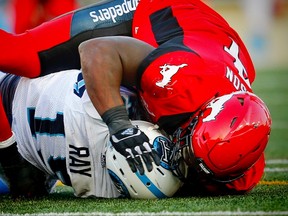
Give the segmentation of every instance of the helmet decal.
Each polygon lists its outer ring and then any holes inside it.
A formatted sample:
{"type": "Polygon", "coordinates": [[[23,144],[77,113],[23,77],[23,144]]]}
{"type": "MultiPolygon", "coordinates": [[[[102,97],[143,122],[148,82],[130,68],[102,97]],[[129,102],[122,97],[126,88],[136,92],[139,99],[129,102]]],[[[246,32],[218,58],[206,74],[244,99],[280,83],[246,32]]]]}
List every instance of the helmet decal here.
{"type": "Polygon", "coordinates": [[[163,75],[163,79],[160,81],[156,82],[156,85],[159,87],[164,88],[171,80],[172,76],[176,74],[180,68],[187,66],[187,64],[175,65],[169,65],[165,64],[164,66],[160,66],[161,69],[163,69],[159,72],[163,75]]]}
{"type": "Polygon", "coordinates": [[[211,112],[207,117],[203,118],[203,122],[208,122],[216,119],[216,116],[223,110],[224,106],[225,103],[231,98],[233,94],[229,94],[221,97],[219,97],[213,100],[208,104],[207,108],[211,108],[211,112]]]}
{"type": "Polygon", "coordinates": [[[130,195],[128,190],[124,183],[122,181],[112,170],[108,169],[108,172],[115,186],[121,195],[124,197],[130,198],[130,195]]]}
{"type": "Polygon", "coordinates": [[[171,151],[171,141],[167,138],[163,136],[159,136],[155,138],[153,142],[153,146],[159,155],[161,160],[160,161],[160,165],[164,168],[168,170],[170,170],[171,169],[169,161],[169,155],[171,151]]]}

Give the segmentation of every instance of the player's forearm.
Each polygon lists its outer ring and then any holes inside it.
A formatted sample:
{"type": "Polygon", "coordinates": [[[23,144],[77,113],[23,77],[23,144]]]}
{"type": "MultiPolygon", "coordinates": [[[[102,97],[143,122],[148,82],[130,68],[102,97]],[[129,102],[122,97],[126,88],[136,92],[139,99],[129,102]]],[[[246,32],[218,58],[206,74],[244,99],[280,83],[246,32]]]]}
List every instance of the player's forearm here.
{"type": "Polygon", "coordinates": [[[101,115],[108,110],[117,106],[124,105],[120,94],[120,84],[131,86],[136,86],[137,70],[140,64],[147,55],[155,49],[153,47],[146,43],[130,37],[116,36],[118,37],[107,37],[92,39],[82,43],[79,47],[82,71],[87,91],[90,97],[92,102],[99,113],[101,115]]]}
{"type": "Polygon", "coordinates": [[[121,60],[118,54],[109,43],[100,39],[96,40],[90,40],[81,44],[79,47],[79,52],[80,54],[82,71],[85,82],[85,85],[90,98],[94,106],[100,115],[101,115],[108,110],[114,107],[123,105],[123,101],[120,94],[120,88],[122,76],[122,69],[121,60]]]}

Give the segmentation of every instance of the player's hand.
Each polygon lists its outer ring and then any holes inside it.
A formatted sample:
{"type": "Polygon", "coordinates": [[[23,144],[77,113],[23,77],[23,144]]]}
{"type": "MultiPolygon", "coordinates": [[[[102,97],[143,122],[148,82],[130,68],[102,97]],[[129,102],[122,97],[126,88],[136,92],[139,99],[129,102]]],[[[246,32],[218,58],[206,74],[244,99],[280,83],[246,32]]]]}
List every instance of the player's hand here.
{"type": "Polygon", "coordinates": [[[158,166],[160,163],[160,158],[157,153],[153,148],[153,147],[149,142],[148,138],[142,131],[135,127],[130,128],[121,130],[110,137],[110,140],[114,148],[121,154],[125,157],[133,173],[134,172],[139,171],[140,175],[144,175],[144,169],[141,157],[146,167],[149,172],[153,169],[152,161],[158,166]]]}

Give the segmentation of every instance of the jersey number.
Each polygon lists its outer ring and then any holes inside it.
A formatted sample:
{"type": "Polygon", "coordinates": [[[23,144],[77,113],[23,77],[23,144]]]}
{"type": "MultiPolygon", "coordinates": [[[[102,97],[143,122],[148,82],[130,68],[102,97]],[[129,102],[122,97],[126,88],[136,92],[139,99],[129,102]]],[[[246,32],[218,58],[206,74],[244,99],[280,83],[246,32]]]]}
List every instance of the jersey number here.
{"type": "MultiPolygon", "coordinates": [[[[43,135],[52,137],[57,136],[65,136],[64,124],[63,117],[63,113],[57,113],[55,118],[46,118],[36,117],[35,114],[35,108],[29,108],[28,111],[28,116],[29,124],[32,136],[37,140],[37,136],[43,136],[43,135]]],[[[58,177],[63,183],[67,185],[71,185],[70,179],[66,170],[66,158],[64,157],[58,157],[56,158],[52,156],[47,160],[51,169],[58,177]]],[[[41,151],[38,151],[39,156],[43,161],[43,157],[41,151]]],[[[45,163],[44,160],[43,163],[45,163]]]]}

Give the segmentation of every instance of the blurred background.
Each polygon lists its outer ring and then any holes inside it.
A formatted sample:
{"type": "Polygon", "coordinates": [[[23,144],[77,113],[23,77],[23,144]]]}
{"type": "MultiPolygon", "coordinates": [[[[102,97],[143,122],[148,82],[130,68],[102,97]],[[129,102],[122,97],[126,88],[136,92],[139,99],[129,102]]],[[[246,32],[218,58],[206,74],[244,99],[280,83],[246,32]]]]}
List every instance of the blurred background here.
{"type": "MultiPolygon", "coordinates": [[[[209,5],[222,15],[229,23],[240,35],[244,41],[251,55],[257,69],[268,68],[288,68],[288,0],[203,0],[209,5]]],[[[27,29],[35,27],[43,22],[67,12],[100,1],[98,0],[11,0],[0,0],[0,28],[10,32],[21,33],[27,29]]]]}
{"type": "MultiPolygon", "coordinates": [[[[257,71],[257,77],[253,85],[254,92],[262,98],[270,109],[273,120],[271,138],[266,153],[268,159],[280,159],[281,166],[288,164],[288,147],[287,143],[288,139],[288,116],[287,112],[288,102],[288,12],[288,0],[203,0],[225,18],[228,22],[240,35],[249,50],[257,71]]],[[[100,0],[0,0],[0,28],[13,33],[21,33],[55,17],[70,11],[98,2],[100,0]]],[[[8,190],[7,185],[0,182],[0,193],[8,190]]],[[[284,179],[287,180],[287,168],[285,168],[286,175],[284,179]]],[[[0,168],[0,181],[1,179],[1,166],[0,168]]]]}
{"type": "Polygon", "coordinates": [[[283,68],[288,68],[288,53],[287,55],[288,47],[288,0],[213,0],[205,1],[222,15],[235,30],[237,31],[244,41],[253,59],[256,68],[261,69],[283,68]]]}

